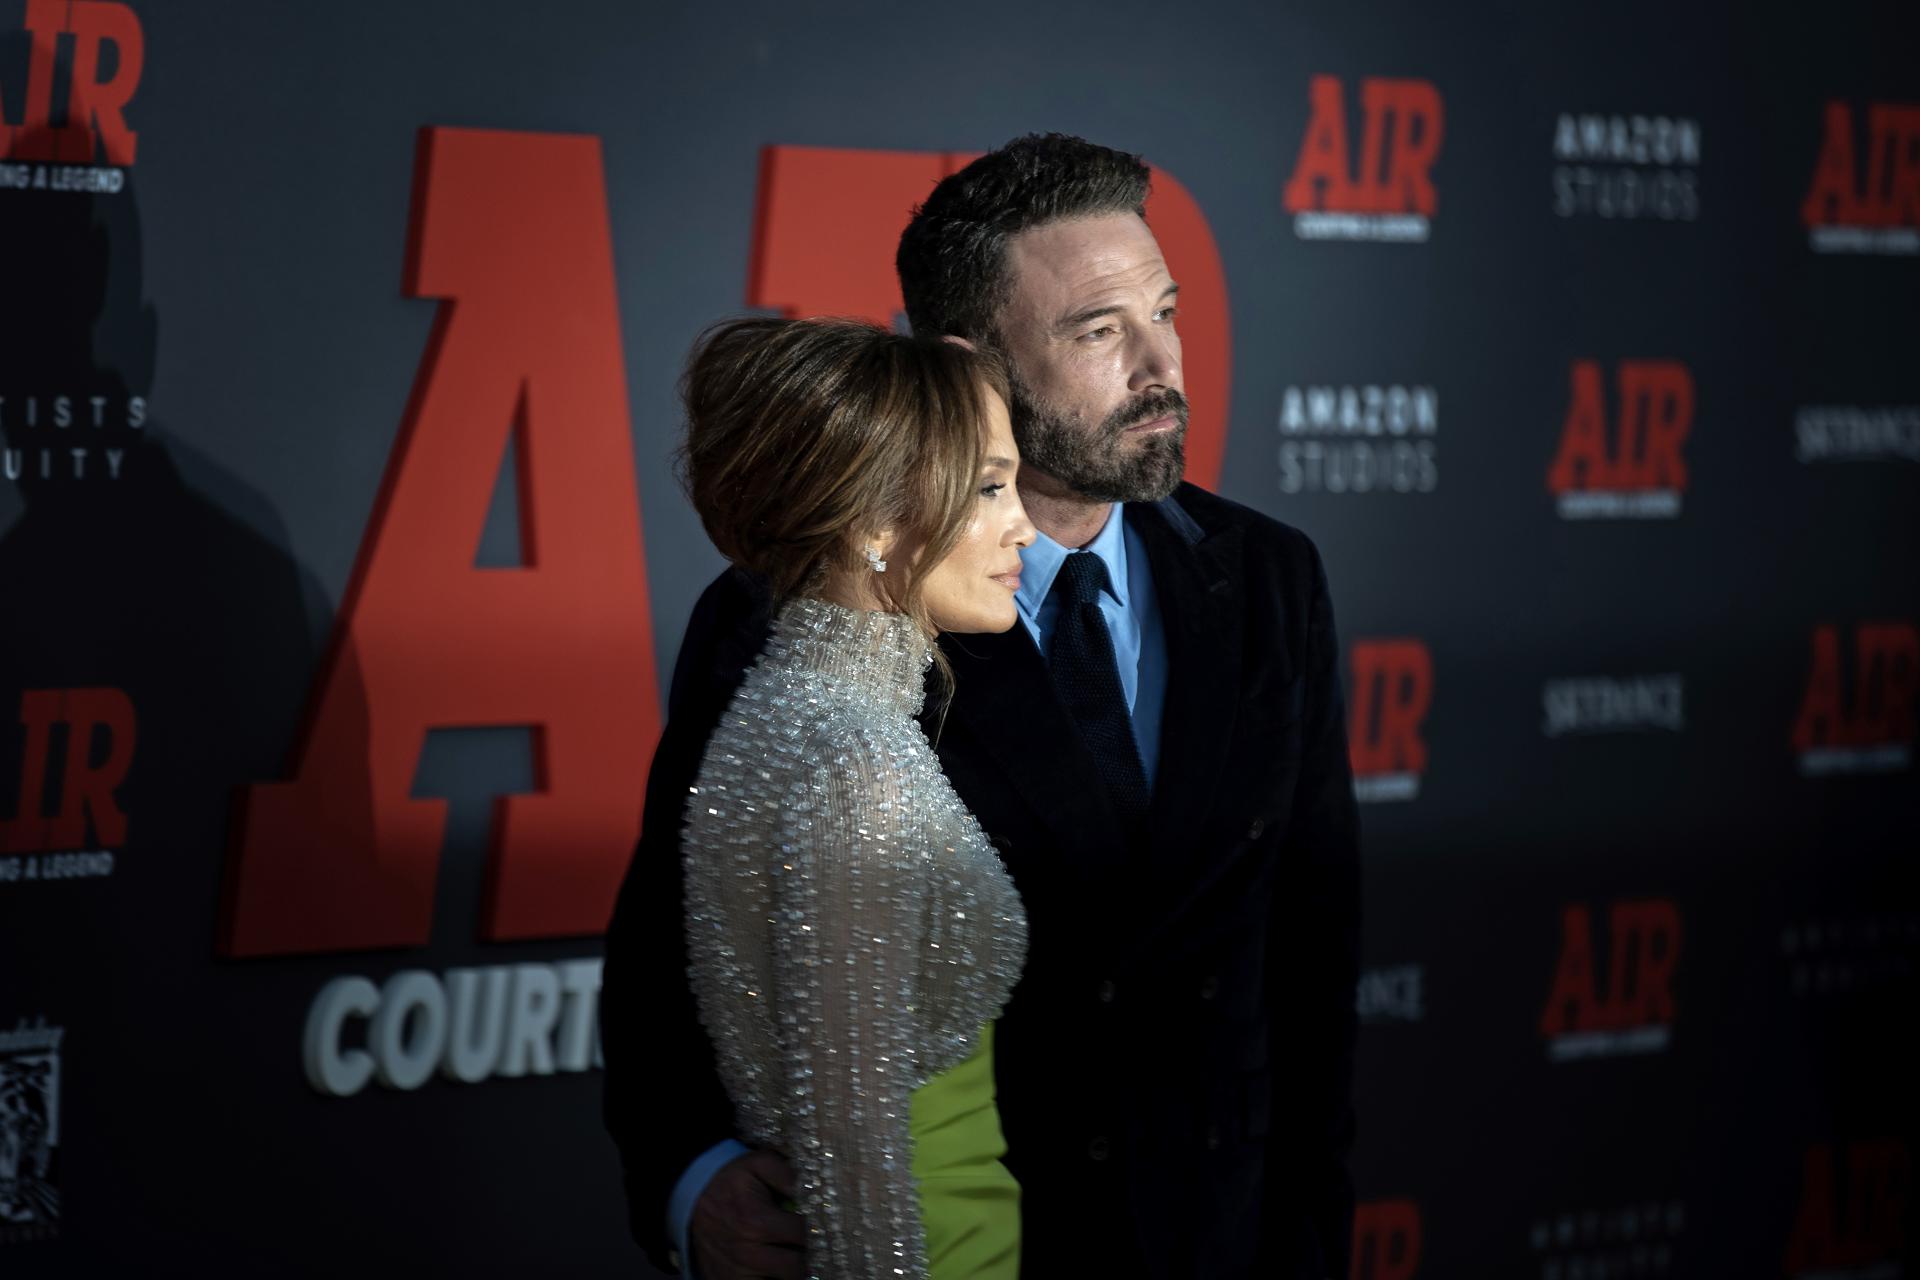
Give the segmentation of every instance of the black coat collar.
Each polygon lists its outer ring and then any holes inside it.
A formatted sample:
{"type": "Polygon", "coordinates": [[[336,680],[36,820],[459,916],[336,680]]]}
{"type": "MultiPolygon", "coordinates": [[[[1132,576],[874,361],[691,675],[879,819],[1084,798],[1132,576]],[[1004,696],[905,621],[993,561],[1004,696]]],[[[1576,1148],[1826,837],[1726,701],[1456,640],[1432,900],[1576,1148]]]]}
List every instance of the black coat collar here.
{"type": "Polygon", "coordinates": [[[1173,499],[1149,506],[1129,506],[1128,515],[1147,549],[1167,648],[1167,689],[1151,811],[1149,848],[1157,861],[1178,857],[1207,816],[1216,783],[1231,746],[1241,684],[1243,641],[1239,530],[1231,526],[1208,537],[1173,499]]]}

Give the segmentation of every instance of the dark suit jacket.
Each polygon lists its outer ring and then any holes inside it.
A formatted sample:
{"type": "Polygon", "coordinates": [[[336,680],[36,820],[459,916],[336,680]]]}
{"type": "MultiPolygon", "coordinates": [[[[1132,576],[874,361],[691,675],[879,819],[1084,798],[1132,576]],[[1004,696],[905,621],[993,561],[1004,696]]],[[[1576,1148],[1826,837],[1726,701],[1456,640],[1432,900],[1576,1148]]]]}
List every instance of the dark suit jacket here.
{"type": "MultiPolygon", "coordinates": [[[[956,689],[936,743],[944,768],[1013,871],[1033,930],[1028,968],[996,1031],[997,1079],[1009,1165],[1023,1187],[1023,1272],[1029,1276],[1277,1277],[1346,1280],[1352,1216],[1350,1083],[1358,941],[1357,839],[1331,610],[1319,556],[1304,534],[1188,484],[1167,501],[1126,507],[1147,549],[1165,624],[1170,677],[1157,779],[1145,833],[1124,831],[1025,631],[945,637],[956,689]]],[[[673,1184],[694,1156],[732,1133],[732,1115],[684,979],[678,820],[706,738],[764,637],[768,604],[743,574],[717,580],[697,606],[676,670],[670,720],[649,779],[646,827],[609,933],[602,1003],[607,1125],[623,1150],[636,1237],[664,1264],[664,1209],[673,1184]]]]}

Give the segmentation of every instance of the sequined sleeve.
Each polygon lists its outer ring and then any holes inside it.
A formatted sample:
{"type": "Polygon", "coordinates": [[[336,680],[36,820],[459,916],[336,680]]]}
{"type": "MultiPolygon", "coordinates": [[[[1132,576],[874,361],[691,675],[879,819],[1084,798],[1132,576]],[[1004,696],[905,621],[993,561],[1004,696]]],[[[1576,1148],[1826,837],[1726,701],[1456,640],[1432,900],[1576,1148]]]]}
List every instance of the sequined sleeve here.
{"type": "Polygon", "coordinates": [[[926,1265],[919,1201],[911,1173],[910,1092],[925,1080],[917,1048],[916,963],[926,932],[927,869],[916,866],[915,807],[902,770],[884,763],[882,747],[860,729],[831,734],[779,824],[782,848],[774,884],[774,989],[780,1049],[789,1089],[792,1145],[801,1208],[810,1229],[810,1274],[834,1280],[924,1276],[926,1265]]]}

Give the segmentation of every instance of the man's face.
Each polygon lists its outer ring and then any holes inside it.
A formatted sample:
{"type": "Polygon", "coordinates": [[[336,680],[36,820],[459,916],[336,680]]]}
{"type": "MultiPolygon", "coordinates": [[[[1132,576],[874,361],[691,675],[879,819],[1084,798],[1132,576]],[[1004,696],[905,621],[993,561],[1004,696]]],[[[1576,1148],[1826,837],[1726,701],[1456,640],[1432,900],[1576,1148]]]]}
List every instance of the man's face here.
{"type": "Polygon", "coordinates": [[[1181,480],[1188,415],[1173,304],[1177,290],[1146,222],[1130,213],[1052,222],[1020,233],[1009,241],[1005,260],[1010,296],[999,317],[999,342],[1012,367],[1012,424],[1025,469],[1040,472],[1078,496],[1097,501],[1152,501],[1169,495],[1181,480]]]}

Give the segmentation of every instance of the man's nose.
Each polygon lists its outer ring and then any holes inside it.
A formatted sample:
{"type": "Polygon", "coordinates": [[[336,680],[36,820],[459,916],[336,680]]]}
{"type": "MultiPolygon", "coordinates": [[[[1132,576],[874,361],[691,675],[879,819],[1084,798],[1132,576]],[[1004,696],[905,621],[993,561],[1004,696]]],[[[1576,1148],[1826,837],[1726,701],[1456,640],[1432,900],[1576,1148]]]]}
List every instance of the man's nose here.
{"type": "Polygon", "coordinates": [[[1134,355],[1132,372],[1129,379],[1129,390],[1136,393],[1148,393],[1161,390],[1183,390],[1183,378],[1177,337],[1171,334],[1148,332],[1139,339],[1134,355]]]}

